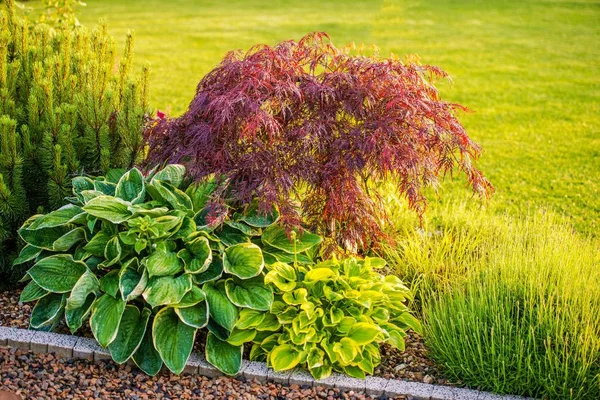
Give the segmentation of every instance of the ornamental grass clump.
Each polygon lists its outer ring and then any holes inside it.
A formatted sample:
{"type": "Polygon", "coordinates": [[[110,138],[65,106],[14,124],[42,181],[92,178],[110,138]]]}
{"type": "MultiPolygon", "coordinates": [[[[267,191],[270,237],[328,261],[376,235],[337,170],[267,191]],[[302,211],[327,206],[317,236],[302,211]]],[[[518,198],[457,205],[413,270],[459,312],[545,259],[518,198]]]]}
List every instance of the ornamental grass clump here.
{"type": "Polygon", "coordinates": [[[102,174],[113,168],[128,168],[142,161],[144,154],[143,126],[146,116],[150,113],[147,101],[149,68],[144,68],[139,76],[131,74],[133,35],[128,35],[124,54],[117,63],[116,41],[108,33],[106,25],[90,31],[83,28],[73,29],[64,25],[54,28],[44,24],[38,24],[16,15],[14,1],[7,0],[5,9],[0,10],[0,279],[2,285],[12,283],[19,278],[21,271],[10,271],[10,262],[18,253],[20,245],[15,233],[19,226],[34,213],[58,208],[71,192],[71,178],[78,173],[102,174]]]}
{"type": "Polygon", "coordinates": [[[472,163],[480,151],[479,146],[472,141],[456,117],[456,112],[466,108],[442,100],[432,81],[447,75],[437,67],[402,62],[397,60],[353,55],[333,46],[325,33],[313,33],[298,41],[285,41],[273,47],[257,45],[247,53],[230,52],[219,65],[202,79],[186,113],[178,118],[159,121],[145,134],[150,145],[149,163],[173,162],[185,164],[193,178],[200,179],[214,174],[223,178],[218,183],[229,197],[243,204],[258,198],[261,211],[267,211],[275,204],[280,211],[283,223],[288,227],[306,226],[352,252],[378,245],[385,237],[383,230],[386,219],[386,212],[377,193],[369,188],[373,181],[393,180],[397,191],[407,197],[411,208],[422,214],[425,208],[424,188],[437,186],[440,178],[455,169],[463,171],[475,192],[485,196],[492,191],[492,186],[472,163]]]}

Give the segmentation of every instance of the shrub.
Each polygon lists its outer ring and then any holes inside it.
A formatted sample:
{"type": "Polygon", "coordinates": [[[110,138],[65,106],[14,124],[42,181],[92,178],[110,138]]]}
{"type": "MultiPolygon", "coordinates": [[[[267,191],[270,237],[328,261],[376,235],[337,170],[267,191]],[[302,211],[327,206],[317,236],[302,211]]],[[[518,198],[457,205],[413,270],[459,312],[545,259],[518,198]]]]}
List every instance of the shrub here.
{"type": "Polygon", "coordinates": [[[420,324],[408,311],[404,301],[411,296],[409,291],[398,278],[392,275],[384,276],[373,270],[385,266],[385,261],[378,258],[357,259],[348,258],[341,261],[334,259],[315,264],[293,266],[279,261],[269,266],[265,281],[273,286],[275,293],[275,300],[269,313],[261,315],[251,310],[242,311],[236,327],[236,335],[252,337],[253,345],[250,355],[252,359],[265,360],[276,371],[288,370],[300,365],[305,366],[316,379],[322,379],[330,375],[333,370],[358,378],[364,378],[366,374],[372,374],[381,359],[379,344],[385,342],[403,351],[405,331],[410,328],[420,331],[420,324]],[[264,326],[281,325],[281,329],[275,332],[264,332],[264,326]]]}
{"type": "MultiPolygon", "coordinates": [[[[242,345],[228,343],[241,308],[263,312],[269,310],[273,301],[273,292],[263,281],[264,258],[260,247],[249,240],[254,237],[277,246],[279,241],[286,238],[281,229],[273,226],[278,214],[260,216],[251,212],[231,218],[228,214],[218,215],[207,201],[213,187],[210,182],[203,185],[188,185],[183,182],[184,167],[172,164],[145,177],[135,168],[128,171],[112,170],[105,176],[93,180],[86,177],[74,177],[72,203],[50,213],[29,218],[18,232],[27,245],[15,263],[36,262],[27,272],[28,283],[20,298],[25,302],[37,300],[31,316],[31,329],[52,330],[63,318],[72,332],[78,331],[88,319],[93,335],[102,347],[108,347],[115,362],[123,363],[131,358],[146,374],[155,375],[164,363],[174,373],[181,373],[191,352],[197,330],[206,326],[209,332],[206,345],[207,359],[225,373],[236,374],[241,366],[242,345]]],[[[317,235],[304,234],[297,241],[303,255],[321,240],[317,235]]],[[[269,255],[274,261],[277,254],[275,246],[269,255]]]]}
{"type": "Polygon", "coordinates": [[[71,193],[71,178],[73,174],[84,172],[95,174],[105,173],[110,167],[129,167],[142,160],[144,148],[142,131],[145,116],[148,112],[147,97],[148,68],[144,69],[139,79],[133,79],[130,73],[132,58],[132,35],[128,36],[125,52],[119,63],[118,73],[113,73],[116,55],[114,39],[108,35],[106,25],[89,32],[82,28],[71,30],[67,28],[54,29],[42,24],[36,25],[26,19],[16,17],[13,0],[8,0],[6,10],[0,10],[0,271],[3,283],[12,280],[8,272],[10,261],[18,251],[18,244],[14,233],[27,217],[38,211],[54,209],[63,204],[63,199],[71,193]]]}
{"type": "Polygon", "coordinates": [[[274,47],[256,46],[244,55],[238,52],[229,53],[219,65],[202,79],[187,112],[178,118],[157,122],[146,134],[150,144],[149,163],[159,163],[165,160],[186,164],[193,177],[198,179],[214,174],[226,177],[220,183],[232,198],[244,204],[256,197],[260,199],[260,210],[267,211],[274,204],[278,206],[286,226],[299,226],[303,217],[310,228],[327,237],[333,237],[338,244],[351,251],[377,244],[384,238],[383,230],[386,214],[376,193],[368,188],[371,182],[393,179],[397,190],[408,198],[410,206],[421,214],[425,207],[424,187],[437,185],[439,177],[457,168],[465,173],[472,188],[481,195],[491,192],[492,186],[472,164],[479,151],[454,115],[462,106],[442,101],[432,82],[437,77],[445,77],[446,73],[435,67],[373,57],[355,56],[335,48],[324,33],[314,33],[297,42],[287,40],[274,47]],[[299,199],[302,210],[302,219],[295,205],[299,199]]]}

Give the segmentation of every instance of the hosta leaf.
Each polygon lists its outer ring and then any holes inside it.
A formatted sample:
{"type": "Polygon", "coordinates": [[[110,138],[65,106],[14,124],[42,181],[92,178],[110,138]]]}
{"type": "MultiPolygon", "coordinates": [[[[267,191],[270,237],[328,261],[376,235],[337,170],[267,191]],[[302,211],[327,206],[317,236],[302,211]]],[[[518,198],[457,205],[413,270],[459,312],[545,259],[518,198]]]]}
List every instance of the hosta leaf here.
{"type": "Polygon", "coordinates": [[[351,339],[355,342],[360,345],[364,345],[373,342],[381,332],[381,329],[376,325],[370,323],[364,322],[358,322],[351,327],[346,336],[351,339]]]}
{"type": "Polygon", "coordinates": [[[57,319],[61,317],[64,307],[66,299],[64,294],[51,293],[46,296],[40,298],[34,307],[31,315],[30,326],[35,329],[39,329],[53,324],[57,319]]]}
{"type": "Polygon", "coordinates": [[[113,297],[117,297],[119,290],[119,270],[112,270],[100,279],[100,290],[108,294],[113,297]]]}
{"type": "Polygon", "coordinates": [[[260,311],[249,309],[242,309],[239,313],[239,318],[237,322],[235,327],[241,330],[252,328],[260,325],[264,319],[266,314],[260,311]]]}
{"type": "Polygon", "coordinates": [[[238,314],[238,309],[229,299],[226,294],[223,282],[220,282],[215,285],[211,283],[207,283],[203,285],[203,290],[206,295],[207,300],[211,317],[221,326],[231,332],[237,322],[238,314]]]}
{"type": "Polygon", "coordinates": [[[218,185],[214,179],[210,179],[205,182],[192,184],[186,189],[186,193],[192,201],[194,211],[197,212],[204,208],[210,197],[218,185]]]}
{"type": "Polygon", "coordinates": [[[20,298],[20,302],[29,302],[34,301],[48,294],[48,291],[42,288],[36,283],[32,279],[25,287],[21,293],[20,298]]]}
{"type": "Polygon", "coordinates": [[[165,307],[156,314],[153,324],[153,343],[167,367],[176,374],[180,374],[183,370],[190,355],[193,347],[197,330],[181,321],[172,307],[165,307]]]}
{"type": "Polygon", "coordinates": [[[191,290],[185,294],[181,301],[177,304],[177,308],[184,308],[193,306],[201,302],[205,301],[206,297],[204,293],[201,289],[194,285],[191,290]]]}
{"type": "Polygon", "coordinates": [[[146,268],[139,272],[138,269],[139,264],[137,258],[133,258],[126,264],[122,267],[119,273],[119,288],[123,300],[129,301],[141,295],[145,289],[148,282],[148,274],[146,268]]]}
{"type": "Polygon", "coordinates": [[[155,376],[160,370],[162,368],[163,362],[160,355],[154,346],[152,328],[147,325],[144,336],[137,350],[133,355],[132,358],[136,365],[145,373],[151,376],[155,376]]]}
{"type": "Polygon", "coordinates": [[[169,183],[153,179],[151,184],[147,186],[148,191],[154,200],[167,202],[176,210],[181,210],[193,214],[193,205],[191,199],[182,191],[169,183]]]}
{"type": "Polygon", "coordinates": [[[71,248],[72,246],[81,241],[86,239],[86,230],[82,227],[78,227],[68,232],[56,240],[53,244],[53,251],[60,252],[65,252],[71,248]]]}
{"type": "Polygon", "coordinates": [[[129,203],[119,198],[103,195],[94,198],[87,202],[87,203],[83,208],[87,213],[98,218],[106,220],[115,224],[119,224],[130,218],[132,214],[129,210],[129,203]]]}
{"type": "Polygon", "coordinates": [[[300,288],[291,292],[285,293],[282,296],[283,301],[288,304],[293,305],[300,305],[307,302],[308,291],[304,288],[300,288]]]}
{"type": "Polygon", "coordinates": [[[268,227],[276,222],[279,218],[279,213],[274,206],[271,213],[264,214],[259,212],[257,204],[253,203],[249,208],[244,215],[238,217],[237,220],[242,221],[253,227],[264,228],[268,227]]]}
{"type": "Polygon", "coordinates": [[[271,288],[265,285],[262,276],[260,276],[255,278],[244,280],[230,278],[225,281],[225,287],[226,293],[231,302],[239,307],[245,307],[257,310],[268,311],[273,303],[274,297],[271,288]]]}
{"type": "Polygon", "coordinates": [[[209,320],[207,326],[208,331],[215,335],[218,338],[223,341],[227,340],[230,334],[230,331],[226,329],[217,323],[215,322],[213,318],[209,318],[209,320]]]}
{"type": "Polygon", "coordinates": [[[104,256],[106,260],[103,263],[104,267],[108,267],[117,263],[120,262],[122,254],[122,248],[118,236],[114,236],[108,241],[104,252],[104,256]]]}
{"type": "Polygon", "coordinates": [[[208,333],[205,352],[207,361],[209,362],[218,369],[225,374],[232,376],[236,375],[239,371],[241,369],[243,346],[235,346],[220,340],[211,333],[208,333]]]}
{"type": "Polygon", "coordinates": [[[47,257],[36,263],[28,272],[28,273],[39,286],[48,291],[58,293],[65,293],[71,291],[79,278],[84,274],[87,268],[84,262],[74,260],[71,255],[65,254],[60,254],[47,257]]]}
{"type": "Polygon", "coordinates": [[[102,347],[106,347],[116,338],[121,320],[126,304],[120,297],[116,298],[108,294],[104,294],[96,300],[92,306],[90,322],[91,331],[98,342],[102,347]]]}
{"type": "Polygon", "coordinates": [[[277,331],[281,328],[281,325],[278,320],[276,316],[270,313],[266,313],[264,318],[260,325],[259,325],[254,328],[258,331],[264,332],[268,331],[272,332],[277,331]]]}
{"type": "Polygon", "coordinates": [[[257,331],[252,329],[246,330],[242,330],[235,328],[234,329],[229,336],[227,340],[228,343],[235,346],[240,346],[244,344],[252,341],[257,335],[257,331]]]}
{"type": "Polygon", "coordinates": [[[333,352],[337,354],[339,362],[343,365],[347,365],[351,363],[358,354],[360,349],[357,343],[351,339],[347,337],[342,337],[338,343],[333,344],[333,352]]]}
{"type": "Polygon", "coordinates": [[[104,257],[104,253],[109,240],[111,240],[111,236],[107,232],[103,231],[99,231],[84,247],[84,251],[85,250],[96,256],[100,257],[104,257]]]}
{"type": "Polygon", "coordinates": [[[206,302],[201,302],[193,306],[182,308],[175,307],[175,311],[181,320],[186,324],[192,327],[200,329],[206,326],[208,322],[209,314],[208,308],[206,302]]]}
{"type": "Polygon", "coordinates": [[[57,210],[53,211],[38,218],[30,225],[29,225],[27,229],[32,230],[57,227],[69,224],[81,218],[78,218],[84,214],[84,210],[79,206],[68,204],[57,210]]]}
{"type": "Polygon", "coordinates": [[[145,187],[144,178],[141,172],[137,168],[133,168],[125,173],[118,182],[115,191],[115,196],[131,203],[134,204],[142,203],[145,198],[145,187]]]}
{"type": "Polygon", "coordinates": [[[71,291],[66,303],[66,307],[69,311],[83,306],[87,298],[90,293],[95,293],[100,289],[100,284],[96,276],[90,270],[86,270],[81,276],[76,283],[71,291]]]}
{"type": "Polygon", "coordinates": [[[270,353],[269,358],[270,364],[275,371],[281,371],[288,370],[293,368],[301,362],[303,356],[303,352],[298,350],[295,346],[288,344],[282,344],[275,347],[270,353]]]}
{"type": "Polygon", "coordinates": [[[65,319],[67,324],[72,334],[79,330],[91,312],[91,308],[96,298],[95,294],[91,293],[87,297],[84,303],[81,307],[74,309],[65,309],[65,319]]]}
{"type": "Polygon", "coordinates": [[[316,268],[307,272],[303,281],[307,283],[312,283],[320,281],[326,281],[331,279],[336,276],[336,272],[328,268],[316,268]]]}
{"type": "Polygon", "coordinates": [[[227,248],[224,255],[223,263],[224,271],[237,276],[242,279],[247,279],[259,275],[264,267],[264,261],[260,247],[252,243],[241,243],[227,248]]]}
{"type": "Polygon", "coordinates": [[[13,262],[13,266],[19,265],[30,261],[35,259],[42,251],[42,249],[28,244],[22,249],[18,257],[13,262]]]}
{"type": "Polygon", "coordinates": [[[116,185],[116,183],[98,180],[94,180],[94,189],[99,192],[103,193],[104,195],[113,196],[115,195],[116,185]]]}
{"type": "Polygon", "coordinates": [[[204,237],[198,237],[186,245],[186,249],[191,253],[192,257],[186,264],[185,269],[186,272],[194,274],[201,273],[207,270],[212,260],[212,253],[208,239],[204,237]]]}
{"type": "Polygon", "coordinates": [[[199,285],[219,279],[223,273],[223,262],[219,257],[215,257],[211,263],[206,271],[199,274],[192,275],[195,284],[199,285]]]}
{"type": "Polygon", "coordinates": [[[362,370],[360,366],[348,365],[349,366],[344,366],[342,367],[345,374],[354,378],[361,379],[365,379],[366,376],[365,371],[362,370]]]}
{"type": "Polygon", "coordinates": [[[185,175],[185,166],[178,164],[169,164],[164,168],[156,173],[152,178],[152,181],[158,180],[160,181],[169,183],[175,187],[179,187],[182,183],[185,175]]]}
{"type": "Polygon", "coordinates": [[[34,230],[30,230],[26,228],[19,229],[18,232],[21,237],[27,244],[46,250],[53,250],[53,245],[55,241],[70,231],[71,229],[66,226],[59,226],[51,228],[42,228],[34,230]]]}
{"type": "Polygon", "coordinates": [[[116,338],[109,345],[109,349],[112,359],[116,362],[120,364],[125,362],[133,355],[140,345],[145,333],[151,313],[148,308],[144,308],[141,313],[137,307],[133,305],[127,305],[121,318],[116,338]]]}
{"type": "Polygon", "coordinates": [[[276,225],[272,225],[264,230],[261,240],[268,245],[292,254],[303,252],[319,244],[323,240],[320,236],[306,232],[302,233],[295,230],[292,234],[295,234],[295,240],[291,241],[288,237],[284,228],[276,225]]]}
{"type": "Polygon", "coordinates": [[[159,251],[157,250],[149,256],[145,262],[148,272],[149,277],[160,276],[170,276],[175,275],[184,270],[183,262],[178,258],[176,253],[168,251],[159,251]]]}
{"type": "Polygon", "coordinates": [[[151,278],[149,281],[143,294],[144,299],[153,307],[163,305],[178,304],[187,292],[191,290],[192,286],[192,283],[190,275],[184,274],[176,278],[168,276],[151,278]]]}
{"type": "Polygon", "coordinates": [[[72,181],[73,194],[74,194],[78,196],[82,191],[87,190],[92,190],[94,189],[94,185],[93,180],[87,177],[82,176],[78,176],[72,179],[72,181]]]}

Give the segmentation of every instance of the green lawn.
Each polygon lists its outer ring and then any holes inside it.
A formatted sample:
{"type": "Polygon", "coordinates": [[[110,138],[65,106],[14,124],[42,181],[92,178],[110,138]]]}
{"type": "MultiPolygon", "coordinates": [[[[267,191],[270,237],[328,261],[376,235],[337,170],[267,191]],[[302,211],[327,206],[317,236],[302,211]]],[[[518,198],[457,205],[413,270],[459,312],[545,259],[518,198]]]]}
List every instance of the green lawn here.
{"type": "MultiPolygon", "coordinates": [[[[80,20],[89,27],[103,17],[109,24],[110,30],[121,40],[129,28],[136,31],[137,64],[146,59],[152,63],[152,98],[154,107],[177,114],[185,110],[199,79],[217,63],[229,49],[246,49],[256,43],[273,43],[285,39],[297,39],[307,32],[320,30],[328,32],[337,46],[353,42],[378,45],[382,55],[418,53],[423,62],[437,65],[451,73],[454,86],[441,84],[446,99],[463,103],[476,112],[462,118],[472,136],[483,145],[485,152],[479,164],[498,190],[490,204],[497,209],[520,213],[532,208],[549,207],[571,216],[578,231],[593,234],[600,226],[600,3],[590,1],[452,1],[434,0],[418,2],[400,1],[280,1],[222,1],[90,0],[80,13],[80,20]]],[[[446,186],[446,191],[468,197],[458,184],[446,186]]]]}

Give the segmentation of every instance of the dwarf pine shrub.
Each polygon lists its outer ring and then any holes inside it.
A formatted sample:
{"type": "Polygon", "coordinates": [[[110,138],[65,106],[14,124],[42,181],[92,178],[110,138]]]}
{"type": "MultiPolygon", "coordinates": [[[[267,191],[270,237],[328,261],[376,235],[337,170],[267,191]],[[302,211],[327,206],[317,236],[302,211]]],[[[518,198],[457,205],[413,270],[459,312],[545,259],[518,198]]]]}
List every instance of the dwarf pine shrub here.
{"type": "MultiPolygon", "coordinates": [[[[7,0],[5,9],[0,12],[0,274],[8,277],[9,262],[18,251],[19,244],[14,233],[26,218],[39,211],[53,209],[63,204],[63,199],[71,194],[71,179],[73,174],[85,172],[99,174],[113,167],[129,167],[142,159],[144,147],[142,128],[145,116],[148,112],[148,67],[144,68],[138,78],[131,75],[133,35],[128,35],[124,55],[117,61],[115,41],[107,32],[107,27],[103,25],[91,31],[81,28],[52,28],[43,24],[36,24],[15,14],[14,0],[7,0]]],[[[6,283],[13,279],[1,279],[6,283]]]]}

